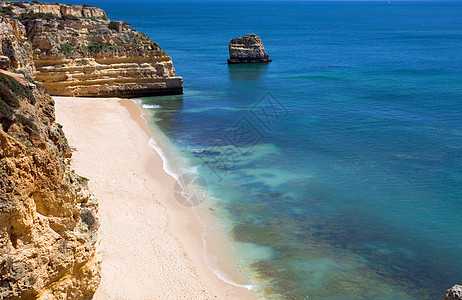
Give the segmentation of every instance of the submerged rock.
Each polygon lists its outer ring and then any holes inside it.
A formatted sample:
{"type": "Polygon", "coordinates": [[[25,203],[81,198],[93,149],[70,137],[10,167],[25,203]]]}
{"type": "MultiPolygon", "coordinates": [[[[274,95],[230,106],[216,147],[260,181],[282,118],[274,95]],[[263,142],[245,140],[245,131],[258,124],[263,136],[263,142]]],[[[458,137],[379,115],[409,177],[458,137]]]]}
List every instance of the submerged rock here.
{"type": "Polygon", "coordinates": [[[230,57],[228,60],[228,64],[253,63],[264,63],[272,61],[269,56],[265,51],[264,47],[261,41],[260,37],[255,34],[247,34],[247,35],[237,38],[232,39],[229,44],[229,51],[230,57]]]}
{"type": "Polygon", "coordinates": [[[447,290],[445,298],[445,300],[462,300],[462,285],[454,285],[451,289],[447,290]]]}

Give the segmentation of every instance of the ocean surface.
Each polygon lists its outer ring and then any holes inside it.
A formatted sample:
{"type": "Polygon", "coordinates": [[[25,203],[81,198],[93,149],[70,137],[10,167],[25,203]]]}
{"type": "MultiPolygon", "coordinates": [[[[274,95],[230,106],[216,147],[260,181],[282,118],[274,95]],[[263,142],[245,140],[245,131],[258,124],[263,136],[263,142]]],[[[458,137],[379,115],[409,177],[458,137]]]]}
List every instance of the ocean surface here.
{"type": "Polygon", "coordinates": [[[151,113],[150,124],[165,134],[167,140],[155,141],[164,149],[170,170],[180,176],[184,173],[197,172],[206,183],[211,204],[237,249],[237,260],[248,276],[248,283],[262,296],[270,298],[307,299],[443,299],[446,289],[462,281],[462,2],[155,2],[98,0],[87,3],[103,8],[111,19],[122,19],[151,37],[172,57],[178,75],[184,77],[184,95],[144,98],[139,103],[151,113]],[[259,34],[273,62],[268,64],[227,65],[229,40],[247,33],[259,34]]]}

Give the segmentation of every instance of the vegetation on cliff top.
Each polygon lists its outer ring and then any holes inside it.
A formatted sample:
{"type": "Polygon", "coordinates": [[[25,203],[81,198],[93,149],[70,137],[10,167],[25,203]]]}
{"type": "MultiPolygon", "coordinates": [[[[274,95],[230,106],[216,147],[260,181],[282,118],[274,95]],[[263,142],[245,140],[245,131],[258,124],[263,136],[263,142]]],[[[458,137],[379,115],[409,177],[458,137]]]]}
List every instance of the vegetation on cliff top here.
{"type": "MultiPolygon", "coordinates": [[[[58,19],[65,20],[77,20],[81,19],[102,20],[109,20],[106,15],[100,16],[82,16],[76,17],[78,16],[68,15],[58,16],[54,14],[50,13],[35,12],[31,11],[17,15],[14,14],[12,5],[18,7],[25,8],[25,5],[23,4],[28,2],[16,1],[18,2],[6,2],[10,6],[0,6],[0,16],[3,16],[15,18],[21,21],[28,20],[33,20],[37,19],[46,20],[58,19]]],[[[31,3],[36,4],[54,4],[58,5],[60,3],[44,3],[36,1],[32,1],[31,3]]],[[[87,5],[83,5],[83,7],[90,7],[87,5]]]]}
{"type": "MultiPolygon", "coordinates": [[[[77,20],[81,19],[102,20],[107,20],[109,19],[105,16],[93,17],[95,16],[87,17],[79,17],[71,15],[64,15],[60,17],[57,16],[51,13],[32,12],[28,12],[26,13],[22,13],[17,17],[16,18],[21,21],[28,20],[33,20],[37,19],[46,20],[51,20],[55,19],[60,20],[77,20]]],[[[11,7],[10,10],[5,10],[5,14],[9,15],[7,16],[12,16],[11,9],[11,7]]],[[[0,16],[2,13],[2,11],[0,11],[0,16]]]]}
{"type": "MultiPolygon", "coordinates": [[[[118,51],[119,50],[123,50],[123,46],[103,44],[97,41],[93,41],[89,43],[90,44],[76,46],[71,42],[66,42],[60,45],[59,51],[60,53],[68,56],[74,54],[75,51],[83,51],[89,53],[113,53],[118,51]]],[[[82,60],[79,61],[82,62],[82,60]]]]}
{"type": "Polygon", "coordinates": [[[242,36],[244,37],[234,38],[231,41],[232,44],[255,44],[257,42],[255,38],[254,37],[246,36],[242,36]]]}

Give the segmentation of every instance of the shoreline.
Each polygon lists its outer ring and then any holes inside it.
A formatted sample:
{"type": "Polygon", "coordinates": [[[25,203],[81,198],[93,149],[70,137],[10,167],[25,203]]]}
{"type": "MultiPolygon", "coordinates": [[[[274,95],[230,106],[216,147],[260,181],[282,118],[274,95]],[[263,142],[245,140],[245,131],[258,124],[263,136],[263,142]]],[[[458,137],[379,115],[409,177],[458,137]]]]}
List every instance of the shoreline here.
{"type": "MultiPolygon", "coordinates": [[[[254,292],[225,282],[218,277],[206,262],[203,236],[205,228],[195,211],[182,205],[174,199],[173,191],[176,180],[164,170],[162,157],[148,144],[153,134],[142,115],[143,109],[131,100],[114,98],[95,98],[53,97],[56,103],[56,121],[61,123],[71,146],[76,148],[73,154],[72,167],[79,174],[90,179],[89,188],[99,201],[99,214],[101,243],[98,250],[102,261],[102,280],[94,299],[171,297],[194,298],[255,298],[254,292]]],[[[232,262],[232,258],[220,256],[220,260],[232,262]]],[[[213,254],[224,254],[219,251],[212,251],[213,254]]]]}

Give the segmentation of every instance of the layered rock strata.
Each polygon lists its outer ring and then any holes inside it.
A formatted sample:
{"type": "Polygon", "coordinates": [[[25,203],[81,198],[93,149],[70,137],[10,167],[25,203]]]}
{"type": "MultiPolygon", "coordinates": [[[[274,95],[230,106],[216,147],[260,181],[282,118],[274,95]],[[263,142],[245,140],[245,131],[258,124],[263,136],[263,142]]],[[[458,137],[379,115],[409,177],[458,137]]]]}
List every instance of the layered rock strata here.
{"type": "Polygon", "coordinates": [[[263,44],[261,41],[260,37],[255,34],[247,34],[247,35],[237,38],[232,39],[228,45],[230,58],[228,60],[228,64],[255,63],[266,63],[272,61],[269,56],[265,51],[263,44]]]}
{"type": "Polygon", "coordinates": [[[0,70],[0,299],[90,299],[95,292],[100,280],[100,263],[96,255],[98,221],[96,217],[97,203],[86,187],[86,179],[70,170],[71,151],[60,125],[55,122],[54,103],[43,87],[32,79],[34,68],[30,43],[24,37],[24,26],[16,20],[3,17],[0,21],[0,56],[4,58],[2,67],[10,70],[0,70]]]}
{"type": "Polygon", "coordinates": [[[43,83],[50,95],[69,96],[103,96],[136,97],[182,93],[182,78],[176,76],[171,57],[166,54],[159,46],[143,33],[130,29],[130,24],[120,21],[110,21],[103,10],[94,7],[56,4],[44,4],[20,3],[9,5],[9,15],[20,20],[25,28],[26,36],[33,50],[33,60],[36,68],[35,79],[43,83]]]}

